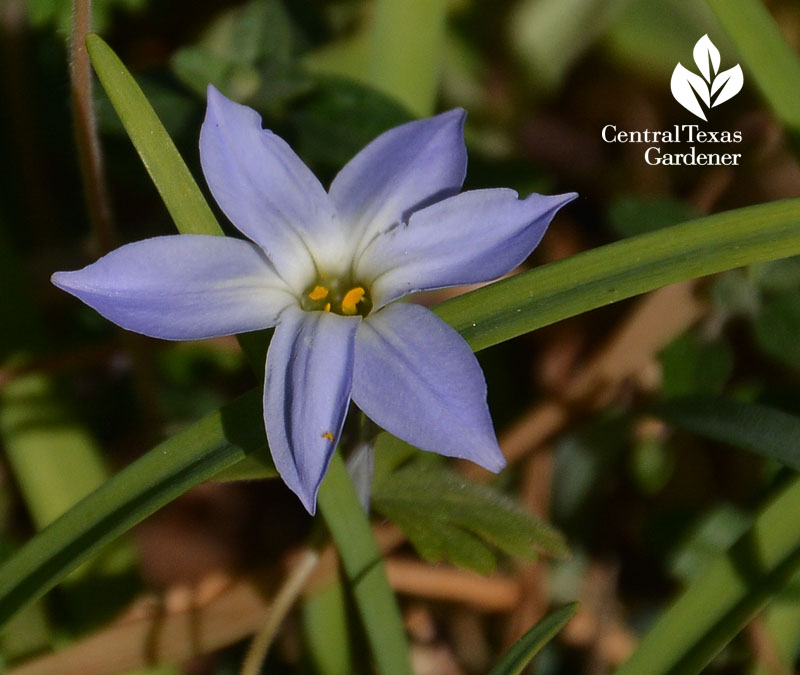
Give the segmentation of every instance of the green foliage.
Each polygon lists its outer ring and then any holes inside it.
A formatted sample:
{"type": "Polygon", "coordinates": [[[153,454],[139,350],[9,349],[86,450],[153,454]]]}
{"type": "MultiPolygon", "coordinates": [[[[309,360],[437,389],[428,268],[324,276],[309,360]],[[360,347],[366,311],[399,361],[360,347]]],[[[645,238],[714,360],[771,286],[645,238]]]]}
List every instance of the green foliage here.
{"type": "MultiPolygon", "coordinates": [[[[36,27],[52,25],[65,35],[71,33],[72,21],[72,2],[66,2],[62,0],[26,0],[27,7],[31,23],[36,27]]],[[[105,31],[108,27],[115,12],[134,12],[142,10],[147,6],[149,0],[93,0],[92,5],[92,29],[101,32],[105,31]]]]}
{"type": "Polygon", "coordinates": [[[661,491],[673,475],[675,467],[675,455],[669,444],[656,437],[646,437],[635,443],[631,457],[631,473],[639,489],[646,494],[655,494],[661,491]]]}
{"type": "Polygon", "coordinates": [[[516,643],[507,651],[488,675],[520,675],[536,654],[569,622],[577,611],[579,603],[572,603],[555,611],[540,621],[534,626],[516,643]]]}
{"type": "Polygon", "coordinates": [[[294,62],[295,39],[292,24],[282,4],[277,0],[254,0],[241,6],[226,10],[211,24],[197,43],[177,50],[171,60],[172,71],[181,81],[198,95],[205,97],[207,86],[212,83],[224,93],[235,100],[264,109],[277,109],[309,90],[313,85],[311,78],[294,62]]]}
{"type": "Polygon", "coordinates": [[[753,76],[758,87],[780,121],[791,131],[800,132],[800,88],[786,83],[800,83],[800,59],[795,51],[783,37],[780,27],[761,0],[707,0],[734,45],[746,68],[753,76]]]}
{"type": "Polygon", "coordinates": [[[730,347],[723,341],[710,342],[702,340],[692,333],[686,333],[671,343],[659,356],[662,367],[663,378],[661,394],[664,399],[695,394],[715,394],[721,392],[733,369],[733,355],[730,347]]]}
{"type": "Polygon", "coordinates": [[[193,178],[152,107],[133,78],[119,59],[104,41],[98,35],[88,35],[86,44],[93,65],[108,96],[179,230],[186,233],[221,235],[222,231],[193,178]]]}
{"type": "Polygon", "coordinates": [[[494,570],[496,562],[491,546],[510,555],[531,559],[541,551],[560,558],[569,554],[563,536],[550,526],[524,511],[500,492],[490,487],[469,481],[433,462],[418,459],[395,471],[374,486],[373,505],[378,512],[402,528],[422,557],[431,562],[448,560],[458,566],[486,574],[494,570]]]}
{"type": "Polygon", "coordinates": [[[617,14],[629,2],[623,0],[523,0],[517,3],[509,22],[510,38],[517,54],[536,86],[544,92],[550,92],[560,85],[569,68],[598,38],[617,14]]]}
{"type": "Polygon", "coordinates": [[[670,401],[658,407],[657,412],[663,419],[680,428],[702,436],[760,454],[794,469],[800,470],[800,418],[766,406],[727,399],[696,396],[670,401]]]}
{"type": "Polygon", "coordinates": [[[261,418],[261,395],[255,392],[208,416],[162,443],[107,481],[30,541],[0,568],[0,624],[12,616],[21,608],[44,593],[78,565],[145,517],[187,490],[252,453],[266,454],[267,446],[261,418]]]}
{"type": "Polygon", "coordinates": [[[694,578],[705,569],[737,540],[752,524],[753,518],[741,509],[729,504],[721,504],[702,516],[686,537],[673,552],[669,560],[670,572],[677,578],[685,582],[694,578]]]}
{"type": "Polygon", "coordinates": [[[337,168],[342,166],[370,141],[383,131],[412,119],[408,111],[388,96],[351,80],[333,76],[318,76],[313,92],[292,116],[293,125],[297,128],[298,152],[309,161],[337,168]]]}
{"type": "Polygon", "coordinates": [[[688,586],[681,596],[658,620],[645,636],[630,660],[617,671],[617,675],[663,675],[678,673],[698,673],[790,579],[800,564],[800,532],[797,526],[797,514],[800,509],[800,480],[795,480],[762,510],[753,524],[726,553],[716,557],[688,586]]]}
{"type": "Polygon", "coordinates": [[[609,223],[613,231],[621,237],[629,237],[653,231],[685,221],[696,217],[696,212],[685,203],[667,197],[629,195],[618,199],[611,205],[608,215],[609,223]]]}
{"type": "Polygon", "coordinates": [[[798,337],[800,333],[800,297],[796,290],[776,297],[767,302],[755,320],[754,327],[755,335],[761,348],[776,360],[796,371],[800,371],[800,341],[798,337]]]}
{"type": "Polygon", "coordinates": [[[444,303],[435,309],[439,316],[459,330],[476,351],[556,321],[668,284],[760,261],[800,254],[800,198],[744,208],[694,220],[590,250],[495,283],[444,303]]]}
{"type": "Polygon", "coordinates": [[[627,68],[632,68],[646,75],[659,78],[659,82],[667,81],[678,61],[686,62],[691,59],[693,44],[698,38],[707,33],[720,51],[724,63],[736,61],[735,50],[726,34],[722,31],[707,3],[690,0],[637,0],[628,3],[617,16],[605,38],[607,46],[615,57],[627,68]]]}
{"type": "Polygon", "coordinates": [[[304,638],[308,648],[309,658],[314,668],[313,672],[319,675],[340,675],[353,672],[353,657],[348,625],[346,601],[343,585],[337,582],[306,597],[302,605],[302,618],[304,638]]]}
{"type": "Polygon", "coordinates": [[[410,675],[411,669],[409,652],[401,616],[393,593],[387,582],[382,558],[372,533],[371,527],[347,472],[345,464],[339,453],[335,453],[319,490],[318,503],[323,517],[332,537],[361,617],[363,628],[368,640],[377,671],[386,675],[410,675]]]}

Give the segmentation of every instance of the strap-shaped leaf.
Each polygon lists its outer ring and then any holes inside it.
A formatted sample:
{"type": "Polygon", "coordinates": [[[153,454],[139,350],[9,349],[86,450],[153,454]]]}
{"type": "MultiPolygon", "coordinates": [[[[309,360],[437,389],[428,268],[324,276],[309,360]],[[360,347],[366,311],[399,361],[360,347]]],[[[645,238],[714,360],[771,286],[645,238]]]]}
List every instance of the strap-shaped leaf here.
{"type": "Polygon", "coordinates": [[[800,81],[800,59],[784,38],[779,27],[762,0],[707,0],[731,40],[735,45],[749,73],[753,75],[756,83],[779,119],[788,127],[796,132],[800,131],[800,89],[796,86],[786,86],[800,81]]]}
{"type": "Polygon", "coordinates": [[[448,301],[436,307],[437,314],[462,334],[476,351],[563,319],[670,284],[761,261],[800,254],[800,198],[733,210],[690,221],[593,249],[498,282],[448,301]]]}
{"type": "Polygon", "coordinates": [[[752,527],[724,554],[711,563],[706,570],[695,578],[677,600],[659,619],[645,636],[630,660],[617,671],[616,675],[663,675],[699,673],[711,660],[787,582],[800,566],[800,523],[796,515],[800,512],[800,479],[795,479],[782,493],[762,510],[752,527]]]}
{"type": "Polygon", "coordinates": [[[574,615],[578,608],[578,603],[571,603],[550,614],[535,625],[516,643],[512,646],[490,672],[489,675],[519,675],[535,656],[569,621],[574,615]]]}
{"type": "Polygon", "coordinates": [[[254,391],[197,422],[187,429],[157,446],[135,462],[117,474],[38,534],[0,569],[0,623],[4,622],[20,608],[42,595],[79,564],[103,546],[161,507],[189,489],[251,454],[268,455],[262,419],[260,394],[254,391]]]}
{"type": "Polygon", "coordinates": [[[785,412],[761,405],[719,398],[693,396],[670,401],[659,406],[655,412],[665,420],[678,427],[702,436],[757,453],[781,463],[793,469],[800,470],[800,419],[785,412]]]}
{"type": "MultiPolygon", "coordinates": [[[[753,525],[727,552],[720,556],[692,581],[680,598],[666,611],[645,637],[630,661],[618,671],[618,675],[652,675],[699,672],[713,657],[788,580],[800,567],[800,528],[797,517],[800,510],[800,479],[796,478],[781,494],[763,509],[753,525]]],[[[800,441],[800,419],[764,406],[727,400],[693,397],[670,402],[658,408],[658,413],[672,423],[706,437],[756,452],[796,468],[800,465],[797,448],[800,441]]]]}
{"type": "Polygon", "coordinates": [[[164,202],[178,229],[183,233],[222,235],[222,231],[200,190],[158,117],[131,75],[113,51],[98,35],[91,34],[86,37],[86,45],[93,64],[102,84],[164,202]]]}

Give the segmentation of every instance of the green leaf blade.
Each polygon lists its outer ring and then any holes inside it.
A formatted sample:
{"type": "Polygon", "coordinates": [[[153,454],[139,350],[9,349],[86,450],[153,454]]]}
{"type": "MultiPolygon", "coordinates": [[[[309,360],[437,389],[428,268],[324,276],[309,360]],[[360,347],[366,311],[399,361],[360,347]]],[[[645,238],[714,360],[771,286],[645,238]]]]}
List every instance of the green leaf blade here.
{"type": "Polygon", "coordinates": [[[800,84],[800,59],[784,38],[777,23],[761,0],[707,0],[731,40],[735,45],[748,71],[752,73],[760,90],[780,120],[788,127],[796,132],[800,130],[800,84]]]}
{"type": "Polygon", "coordinates": [[[696,434],[759,454],[796,470],[800,470],[800,419],[784,412],[762,405],[718,398],[693,396],[670,401],[658,407],[655,412],[669,423],[696,434]]]}
{"type": "Polygon", "coordinates": [[[43,594],[75,567],[142,519],[195,485],[255,452],[266,453],[266,441],[261,423],[261,401],[258,391],[248,395],[197,422],[189,428],[164,442],[106,482],[31,540],[0,569],[0,624],[43,594]]]}
{"type": "Polygon", "coordinates": [[[684,592],[657,621],[643,639],[631,658],[617,671],[615,675],[661,675],[700,672],[767,602],[773,594],[782,589],[800,566],[800,527],[797,516],[800,511],[800,479],[795,479],[781,494],[764,508],[753,525],[724,555],[720,556],[703,572],[690,583],[684,592]]]}
{"type": "Polygon", "coordinates": [[[535,625],[514,645],[505,654],[489,673],[489,675],[519,675],[541,649],[563,628],[576,613],[578,608],[578,603],[571,603],[550,614],[535,625]]]}
{"type": "Polygon", "coordinates": [[[199,188],[150,104],[131,75],[113,51],[98,35],[90,34],[85,41],[93,65],[102,84],[176,225],[182,233],[222,235],[222,231],[199,188]]]}
{"type": "Polygon", "coordinates": [[[694,220],[590,250],[495,283],[442,303],[435,308],[437,314],[462,334],[475,351],[485,348],[565,318],[674,283],[762,261],[800,254],[800,199],[790,199],[739,209],[694,220]]]}

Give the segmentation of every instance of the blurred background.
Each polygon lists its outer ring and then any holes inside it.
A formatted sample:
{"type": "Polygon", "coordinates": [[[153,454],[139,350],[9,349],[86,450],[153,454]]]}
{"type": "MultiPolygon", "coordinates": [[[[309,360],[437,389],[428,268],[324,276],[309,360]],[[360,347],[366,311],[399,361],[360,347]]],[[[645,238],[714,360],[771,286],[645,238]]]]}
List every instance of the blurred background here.
{"type": "MultiPolygon", "coordinates": [[[[484,674],[502,651],[552,606],[579,599],[581,611],[531,668],[532,674],[607,673],[627,658],[642,631],[710,557],[727,547],[751,523],[754,511],[786,478],[778,465],[741,450],[703,440],[652,414],[653,407],[674,399],[722,396],[800,414],[800,260],[785,259],[682,284],[557,324],[481,352],[495,425],[511,464],[493,486],[563,532],[573,554],[567,560],[524,560],[500,552],[494,573],[479,576],[466,561],[427,562],[381,514],[392,583],[398,589],[418,674],[484,674]]],[[[64,0],[3,0],[0,4],[0,443],[0,554],[8,555],[92,488],[165,438],[258,384],[233,338],[173,344],[123,334],[87,307],[48,284],[52,271],[82,267],[102,253],[89,225],[73,131],[67,49],[72,7],[64,0]]],[[[698,0],[453,0],[447,4],[445,40],[439,46],[436,109],[467,109],[468,188],[510,186],[521,193],[578,191],[581,198],[560,212],[528,267],[708,213],[800,195],[797,149],[774,120],[745,71],[744,90],[714,112],[704,129],[741,131],[742,143],[703,146],[702,151],[742,153],[740,166],[650,166],[642,159],[646,145],[603,142],[601,129],[652,130],[698,122],[670,94],[670,76],[678,61],[691,68],[694,43],[706,33],[722,53],[722,69],[740,61],[708,7],[698,0]]],[[[279,480],[204,483],[153,515],[0,632],[0,659],[9,672],[42,673],[132,672],[219,675],[237,672],[246,641],[263,620],[267,600],[310,530],[310,518],[279,480]],[[160,638],[157,627],[191,610],[204,618],[202,634],[176,630],[160,638]],[[76,649],[47,671],[33,659],[57,647],[76,649]]],[[[366,0],[174,0],[95,0],[93,25],[131,70],[204,190],[197,147],[208,82],[256,109],[327,184],[341,166],[379,132],[416,116],[419,100],[405,99],[370,75],[367,33],[375,6],[366,0]]],[[[94,94],[116,245],[174,231],[170,218],[100,86],[94,94]]],[[[349,636],[334,614],[327,614],[324,578],[285,622],[264,673],[327,673],[324,650],[347,649],[340,662],[360,673],[358,630],[349,636]]],[[[775,651],[796,653],[800,622],[799,588],[788,587],[709,667],[708,673],[788,673],[775,651]]],[[[800,5],[790,0],[766,2],[789,44],[800,49],[800,5]]],[[[488,478],[464,465],[457,470],[481,482],[488,478]]],[[[421,299],[437,303],[459,289],[421,299]]]]}

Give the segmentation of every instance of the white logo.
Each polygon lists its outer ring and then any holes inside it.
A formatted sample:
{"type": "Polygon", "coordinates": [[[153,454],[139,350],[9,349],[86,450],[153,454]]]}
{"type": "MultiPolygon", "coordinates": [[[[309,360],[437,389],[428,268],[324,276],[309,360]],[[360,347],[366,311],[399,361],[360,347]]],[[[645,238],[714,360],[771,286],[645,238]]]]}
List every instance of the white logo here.
{"type": "Polygon", "coordinates": [[[727,101],[739,93],[743,85],[743,74],[740,64],[719,73],[720,53],[706,33],[694,46],[693,55],[696,64],[703,76],[702,78],[695,73],[687,69],[679,62],[673,72],[671,80],[671,90],[674,97],[682,106],[704,121],[707,119],[700,101],[709,109],[727,101]]]}

